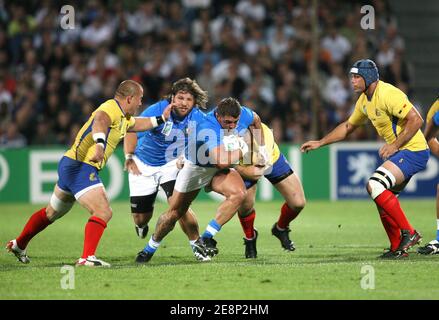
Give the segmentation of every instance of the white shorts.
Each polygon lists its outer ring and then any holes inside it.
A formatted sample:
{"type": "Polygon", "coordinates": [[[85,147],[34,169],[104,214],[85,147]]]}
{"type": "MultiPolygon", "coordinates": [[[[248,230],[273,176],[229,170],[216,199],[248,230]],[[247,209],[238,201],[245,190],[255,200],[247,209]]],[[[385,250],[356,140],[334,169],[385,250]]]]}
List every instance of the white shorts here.
{"type": "Polygon", "coordinates": [[[210,183],[212,179],[219,170],[218,168],[214,167],[204,167],[198,166],[189,161],[186,161],[183,168],[179,173],[176,182],[174,189],[179,192],[184,193],[200,189],[206,186],[210,183]]]}
{"type": "Polygon", "coordinates": [[[167,182],[171,181],[176,180],[179,170],[176,165],[177,159],[169,162],[162,166],[151,166],[144,163],[139,159],[135,156],[133,156],[133,160],[134,160],[138,168],[142,174],[140,175],[135,175],[131,173],[128,174],[129,182],[130,196],[142,196],[154,194],[158,191],[160,185],[167,182]]]}

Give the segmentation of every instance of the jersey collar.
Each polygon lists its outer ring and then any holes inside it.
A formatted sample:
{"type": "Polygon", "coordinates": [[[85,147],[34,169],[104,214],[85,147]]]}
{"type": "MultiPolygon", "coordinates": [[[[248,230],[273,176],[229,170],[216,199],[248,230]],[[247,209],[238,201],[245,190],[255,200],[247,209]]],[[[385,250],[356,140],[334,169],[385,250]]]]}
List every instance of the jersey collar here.
{"type": "Polygon", "coordinates": [[[125,117],[125,113],[119,103],[116,99],[113,99],[117,104],[121,111],[124,117],[125,117]]]}

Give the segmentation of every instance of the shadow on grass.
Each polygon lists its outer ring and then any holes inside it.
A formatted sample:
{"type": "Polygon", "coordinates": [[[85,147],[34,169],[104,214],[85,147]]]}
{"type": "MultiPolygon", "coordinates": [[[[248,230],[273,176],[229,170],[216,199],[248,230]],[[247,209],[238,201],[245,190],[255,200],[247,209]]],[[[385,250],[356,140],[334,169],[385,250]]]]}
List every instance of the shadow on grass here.
{"type": "MultiPolygon", "coordinates": [[[[197,261],[190,255],[180,256],[173,255],[167,256],[161,255],[153,258],[150,262],[143,264],[139,264],[135,262],[135,256],[131,255],[127,255],[116,257],[102,257],[102,259],[110,263],[112,268],[105,268],[95,267],[91,268],[83,267],[78,267],[81,269],[99,269],[106,270],[136,268],[150,268],[167,267],[184,266],[188,267],[201,265],[206,266],[212,265],[221,266],[227,265],[244,266],[265,266],[269,265],[286,266],[317,265],[325,265],[345,263],[387,263],[395,262],[399,263],[421,261],[428,261],[434,263],[438,261],[439,255],[426,256],[420,255],[415,252],[411,252],[407,258],[401,259],[379,259],[380,251],[373,252],[367,251],[368,252],[328,254],[324,253],[300,254],[293,252],[282,252],[278,255],[265,255],[261,254],[255,259],[245,259],[241,254],[229,255],[224,257],[220,255],[212,258],[212,261],[206,262],[197,261]]],[[[31,257],[31,263],[26,265],[20,263],[11,256],[10,263],[0,265],[0,272],[5,272],[23,270],[31,270],[49,268],[61,268],[67,265],[74,266],[76,258],[72,256],[70,257],[50,258],[46,257],[31,257]]]]}

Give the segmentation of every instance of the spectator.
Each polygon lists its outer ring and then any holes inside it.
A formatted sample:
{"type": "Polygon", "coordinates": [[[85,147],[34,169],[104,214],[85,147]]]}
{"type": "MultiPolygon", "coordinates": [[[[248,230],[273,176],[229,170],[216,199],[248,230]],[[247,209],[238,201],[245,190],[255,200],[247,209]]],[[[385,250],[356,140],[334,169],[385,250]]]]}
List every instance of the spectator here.
{"type": "Polygon", "coordinates": [[[349,84],[345,80],[346,77],[341,66],[337,64],[333,64],[331,67],[331,76],[326,83],[326,85],[323,90],[323,96],[326,102],[331,104],[336,108],[343,108],[350,97],[350,91],[349,84]]]}
{"type": "MultiPolygon", "coordinates": [[[[230,1],[192,0],[170,1],[145,0],[132,2],[92,0],[75,3],[74,29],[59,29],[61,16],[57,2],[45,0],[26,2],[26,7],[14,1],[5,1],[0,6],[0,101],[3,124],[14,120],[20,132],[31,144],[38,128],[31,120],[41,116],[57,118],[61,111],[68,111],[72,128],[87,119],[96,107],[96,102],[110,95],[116,83],[129,78],[143,83],[145,107],[152,101],[161,99],[161,95],[175,79],[189,76],[198,80],[209,92],[209,107],[227,96],[234,95],[259,113],[265,122],[284,127],[277,136],[289,142],[300,136],[308,137],[311,123],[310,102],[311,95],[309,71],[312,54],[311,41],[311,3],[305,0],[285,1],[238,0],[230,1]],[[293,128],[288,122],[293,119],[299,124],[293,128]],[[272,110],[282,110],[283,114],[274,114],[272,110]],[[294,112],[304,115],[297,120],[294,112]],[[60,106],[60,97],[65,104],[60,106]]],[[[381,67],[382,78],[411,94],[411,68],[404,54],[404,42],[398,32],[397,23],[385,2],[375,0],[376,28],[375,32],[365,32],[359,29],[361,0],[347,3],[334,1],[320,2],[318,11],[319,27],[322,33],[318,70],[318,97],[322,96],[320,117],[319,121],[329,129],[348,113],[352,103],[352,93],[346,93],[347,84],[343,80],[347,65],[368,56],[374,57],[381,67]]],[[[367,129],[358,131],[355,138],[376,139],[376,132],[367,129]]],[[[4,134],[7,129],[4,125],[0,134],[4,134]]]]}
{"type": "Polygon", "coordinates": [[[87,48],[93,51],[97,49],[101,45],[110,41],[113,36],[113,28],[107,20],[105,13],[103,12],[93,19],[92,23],[83,30],[81,34],[82,45],[87,48]]]}
{"type": "Polygon", "coordinates": [[[321,44],[322,48],[327,50],[331,56],[331,61],[337,63],[343,63],[346,57],[351,51],[351,45],[345,36],[340,35],[335,27],[329,28],[327,36],[322,39],[321,44]]]}
{"type": "Polygon", "coordinates": [[[149,33],[153,32],[160,33],[163,27],[163,18],[156,14],[156,10],[154,1],[149,0],[141,3],[135,13],[128,18],[128,25],[130,30],[140,36],[149,33]]]}
{"type": "Polygon", "coordinates": [[[10,122],[7,127],[6,131],[0,137],[0,148],[19,148],[24,147],[27,143],[26,138],[19,132],[17,124],[13,122],[10,122]]]}
{"type": "Polygon", "coordinates": [[[41,118],[38,122],[37,120],[36,130],[35,134],[31,142],[32,142],[33,145],[37,145],[41,146],[46,145],[51,145],[59,143],[56,137],[51,128],[50,122],[46,119],[45,118],[41,118]]]}
{"type": "Polygon", "coordinates": [[[236,6],[236,12],[249,20],[257,21],[258,22],[262,22],[264,21],[266,17],[266,13],[264,4],[259,0],[240,0],[236,6]]]}
{"type": "Polygon", "coordinates": [[[379,67],[383,69],[392,64],[393,61],[395,56],[395,50],[390,46],[388,42],[384,40],[384,41],[381,42],[380,49],[377,55],[377,63],[379,67]]]}

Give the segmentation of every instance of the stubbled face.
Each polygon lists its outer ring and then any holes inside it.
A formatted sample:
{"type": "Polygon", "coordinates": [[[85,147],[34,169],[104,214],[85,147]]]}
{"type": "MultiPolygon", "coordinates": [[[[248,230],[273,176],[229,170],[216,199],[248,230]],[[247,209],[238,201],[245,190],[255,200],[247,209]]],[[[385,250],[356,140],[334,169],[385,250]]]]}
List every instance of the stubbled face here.
{"type": "Polygon", "coordinates": [[[351,74],[351,82],[354,92],[359,93],[363,92],[366,88],[364,78],[357,74],[351,74]]]}
{"type": "Polygon", "coordinates": [[[173,111],[180,117],[184,117],[188,115],[191,111],[193,108],[195,104],[195,100],[193,95],[192,94],[185,91],[178,91],[176,95],[173,97],[173,101],[172,101],[175,106],[174,105],[173,111]]]}

